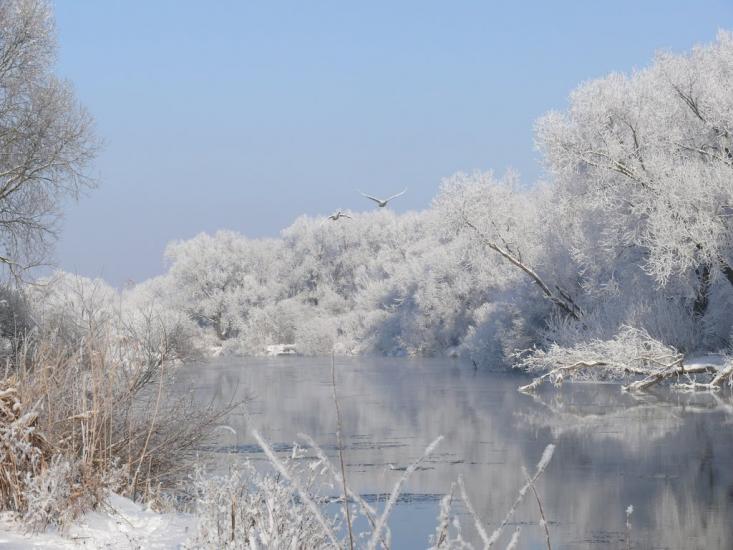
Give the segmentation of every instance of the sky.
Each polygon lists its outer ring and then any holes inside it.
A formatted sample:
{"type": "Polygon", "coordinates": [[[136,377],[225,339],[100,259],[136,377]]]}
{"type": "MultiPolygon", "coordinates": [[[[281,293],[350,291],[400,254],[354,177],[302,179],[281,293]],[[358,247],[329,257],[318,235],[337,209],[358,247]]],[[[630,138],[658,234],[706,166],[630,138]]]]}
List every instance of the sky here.
{"type": "Polygon", "coordinates": [[[104,147],[91,169],[100,186],[68,206],[55,260],[62,269],[104,279],[116,285],[140,281],[165,271],[164,250],[168,242],[222,229],[236,230],[250,237],[275,236],[301,214],[326,215],[338,208],[360,211],[374,206],[356,191],[388,196],[408,186],[408,192],[389,206],[398,211],[427,208],[438,191],[441,179],[459,171],[517,169],[529,185],[543,175],[533,140],[533,121],[549,110],[566,108],[568,95],[579,83],[615,71],[627,72],[648,65],[657,50],[684,52],[699,43],[713,42],[718,29],[733,29],[733,1],[707,1],[399,2],[307,2],[58,0],[55,5],[59,51],[56,73],[72,82],[80,99],[94,117],[104,147]]]}

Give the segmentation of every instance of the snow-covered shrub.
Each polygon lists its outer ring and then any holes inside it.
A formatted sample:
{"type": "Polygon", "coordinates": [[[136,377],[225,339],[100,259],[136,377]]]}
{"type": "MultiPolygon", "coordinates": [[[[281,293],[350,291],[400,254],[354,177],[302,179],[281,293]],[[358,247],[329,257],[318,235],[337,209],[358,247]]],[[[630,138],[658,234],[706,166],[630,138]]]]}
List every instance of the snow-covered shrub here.
{"type": "Polygon", "coordinates": [[[333,351],[337,335],[336,324],[333,319],[319,317],[313,319],[309,322],[303,324],[297,328],[295,336],[295,343],[298,354],[306,355],[327,355],[333,351]]]}
{"type": "Polygon", "coordinates": [[[468,330],[458,351],[460,355],[470,360],[474,365],[494,367],[506,365],[515,350],[525,348],[531,342],[522,327],[524,320],[512,304],[502,303],[485,303],[474,311],[471,325],[468,330]]]}
{"type": "MultiPolygon", "coordinates": [[[[194,478],[196,498],[197,531],[187,543],[189,548],[219,550],[253,550],[259,548],[327,548],[329,540],[320,524],[290,484],[276,475],[259,473],[249,464],[224,476],[211,476],[198,469],[194,478]]],[[[330,519],[332,529],[336,529],[336,520],[330,519]]]]}
{"type": "Polygon", "coordinates": [[[72,492],[72,465],[61,456],[57,454],[42,472],[34,476],[27,474],[25,482],[25,497],[27,501],[27,508],[23,517],[32,530],[39,531],[44,529],[51,524],[62,526],[74,517],[73,509],[68,505],[72,492]]]}
{"type": "Polygon", "coordinates": [[[242,320],[239,324],[240,328],[238,337],[231,340],[231,347],[241,353],[252,355],[265,355],[268,345],[283,344],[294,344],[295,336],[304,307],[298,300],[290,299],[271,304],[251,310],[246,320],[242,320]]]}
{"type": "Polygon", "coordinates": [[[303,448],[295,444],[289,457],[279,457],[257,430],[252,433],[275,473],[264,474],[247,465],[224,476],[208,476],[199,468],[194,475],[196,512],[199,518],[197,531],[188,542],[190,548],[229,548],[233,549],[276,548],[363,548],[374,550],[379,547],[390,547],[391,535],[388,520],[404,485],[427,457],[431,455],[442,440],[442,436],[436,438],[419,458],[410,464],[398,478],[380,512],[364,500],[359,493],[350,488],[343,469],[339,469],[311,437],[302,434],[298,437],[308,445],[303,448]],[[340,514],[330,518],[324,513],[323,504],[330,501],[340,501],[340,514]],[[341,496],[331,497],[335,489],[341,496]],[[366,526],[364,531],[360,531],[359,523],[366,526]]]}
{"type": "Polygon", "coordinates": [[[642,295],[624,294],[599,298],[597,303],[588,306],[581,323],[558,315],[549,316],[546,321],[546,327],[537,343],[571,348],[585,342],[615,340],[621,327],[632,327],[647,334],[652,338],[683,352],[691,351],[699,348],[703,338],[703,327],[693,314],[687,304],[664,296],[653,296],[651,292],[648,299],[642,295]]]}
{"type": "MultiPolygon", "coordinates": [[[[35,475],[41,471],[43,464],[49,453],[49,446],[43,435],[37,430],[37,415],[33,413],[20,414],[21,406],[7,410],[3,406],[2,417],[0,421],[0,507],[5,510],[24,511],[27,504],[26,485],[29,476],[35,475]]],[[[4,405],[10,402],[20,404],[17,400],[7,398],[15,397],[16,389],[4,384],[2,399],[4,405]]]]}
{"type": "Polygon", "coordinates": [[[184,359],[201,353],[196,336],[197,328],[194,322],[186,312],[176,306],[166,292],[168,282],[161,278],[154,278],[124,291],[120,297],[120,307],[118,316],[115,320],[117,334],[122,341],[120,346],[126,353],[137,352],[150,364],[173,358],[184,359]]]}
{"type": "Polygon", "coordinates": [[[26,501],[26,508],[23,519],[32,530],[40,531],[51,525],[63,528],[82,513],[95,507],[104,499],[104,487],[99,472],[94,472],[85,467],[81,461],[66,458],[61,455],[55,455],[41,472],[34,476],[27,472],[24,494],[26,501]]]}
{"type": "Polygon", "coordinates": [[[33,318],[43,338],[55,339],[70,347],[76,346],[85,338],[94,340],[112,327],[119,308],[119,296],[116,290],[100,279],[91,279],[62,271],[58,271],[50,277],[41,280],[28,288],[28,298],[31,305],[33,318]]]}

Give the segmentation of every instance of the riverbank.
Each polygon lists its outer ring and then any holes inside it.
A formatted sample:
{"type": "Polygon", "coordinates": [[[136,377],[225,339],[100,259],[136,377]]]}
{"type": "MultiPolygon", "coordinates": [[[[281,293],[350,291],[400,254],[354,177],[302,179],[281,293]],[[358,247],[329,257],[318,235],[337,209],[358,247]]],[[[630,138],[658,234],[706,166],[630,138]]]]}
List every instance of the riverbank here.
{"type": "Polygon", "coordinates": [[[128,499],[115,494],[110,494],[98,511],[87,512],[75,521],[63,533],[51,528],[39,533],[31,533],[18,516],[6,511],[0,517],[0,550],[27,550],[41,548],[52,550],[87,548],[101,549],[106,548],[118,550],[135,549],[167,549],[182,548],[195,529],[197,520],[194,515],[179,513],[158,513],[128,499]]]}

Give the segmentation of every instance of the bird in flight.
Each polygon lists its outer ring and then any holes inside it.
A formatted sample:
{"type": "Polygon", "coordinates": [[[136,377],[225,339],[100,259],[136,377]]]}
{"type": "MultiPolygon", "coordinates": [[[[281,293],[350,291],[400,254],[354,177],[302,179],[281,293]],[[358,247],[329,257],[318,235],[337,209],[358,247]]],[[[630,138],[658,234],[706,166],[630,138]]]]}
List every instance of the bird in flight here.
{"type": "Polygon", "coordinates": [[[345,213],[340,210],[337,210],[337,211],[327,217],[327,219],[329,219],[333,221],[337,221],[341,218],[346,218],[351,219],[353,218],[349,215],[345,213]]]}
{"type": "Polygon", "coordinates": [[[404,194],[407,190],[406,187],[403,191],[390,197],[386,199],[382,199],[375,197],[371,196],[360,191],[363,196],[373,201],[381,208],[386,207],[389,202],[398,197],[404,194]]]}

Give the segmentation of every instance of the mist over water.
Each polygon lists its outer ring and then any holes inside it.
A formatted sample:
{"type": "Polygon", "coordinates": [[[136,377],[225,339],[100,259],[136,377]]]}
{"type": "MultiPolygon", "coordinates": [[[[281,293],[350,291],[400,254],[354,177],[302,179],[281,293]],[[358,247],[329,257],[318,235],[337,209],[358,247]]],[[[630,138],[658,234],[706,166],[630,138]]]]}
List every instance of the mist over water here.
{"type": "MultiPolygon", "coordinates": [[[[724,393],[687,395],[665,391],[640,397],[624,394],[616,384],[581,384],[546,389],[534,398],[515,391],[525,380],[521,375],[485,371],[445,359],[341,358],[336,359],[338,395],[342,413],[347,478],[351,486],[372,501],[384,499],[405,467],[421,455],[427,445],[440,434],[446,437],[437,450],[410,479],[391,521],[395,548],[425,548],[434,529],[439,500],[462,474],[470,497],[479,514],[492,529],[501,521],[525,480],[522,465],[532,472],[547,443],[557,444],[555,456],[537,486],[549,522],[553,548],[625,548],[625,509],[632,504],[632,548],[733,548],[733,408],[724,393]]],[[[177,377],[180,387],[194,386],[198,398],[222,403],[248,396],[249,427],[244,410],[233,411],[226,421],[237,433],[222,432],[213,454],[219,468],[248,459],[266,469],[266,460],[248,431],[251,426],[261,430],[276,450],[288,455],[300,432],[311,435],[332,458],[336,459],[336,417],[332,398],[330,358],[285,357],[262,359],[229,358],[183,366],[177,377]]],[[[536,501],[527,497],[512,521],[522,526],[522,548],[545,548],[536,501]]],[[[462,522],[467,535],[474,537],[469,518],[462,522]]]]}

